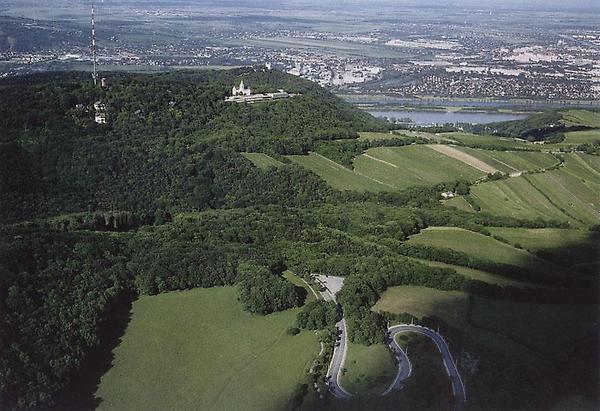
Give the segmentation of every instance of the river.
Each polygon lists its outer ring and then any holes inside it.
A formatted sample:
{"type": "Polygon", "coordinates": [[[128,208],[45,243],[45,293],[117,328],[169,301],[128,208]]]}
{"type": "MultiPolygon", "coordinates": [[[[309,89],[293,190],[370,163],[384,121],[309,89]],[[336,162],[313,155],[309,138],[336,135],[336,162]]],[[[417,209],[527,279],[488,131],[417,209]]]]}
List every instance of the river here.
{"type": "Polygon", "coordinates": [[[397,119],[410,118],[415,125],[427,125],[453,123],[472,123],[483,124],[504,121],[524,119],[528,115],[522,114],[482,112],[446,111],[396,110],[368,110],[369,113],[376,117],[393,118],[397,119]]]}

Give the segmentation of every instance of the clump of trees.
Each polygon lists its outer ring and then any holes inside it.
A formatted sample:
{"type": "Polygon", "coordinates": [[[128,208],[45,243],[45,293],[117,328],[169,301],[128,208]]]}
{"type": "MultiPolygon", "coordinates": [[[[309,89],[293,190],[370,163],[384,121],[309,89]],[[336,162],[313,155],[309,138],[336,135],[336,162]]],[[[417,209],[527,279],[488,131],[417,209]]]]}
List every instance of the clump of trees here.
{"type": "Polygon", "coordinates": [[[333,302],[327,302],[320,300],[316,300],[310,302],[305,305],[300,313],[298,313],[297,322],[299,327],[312,330],[324,329],[328,327],[333,326],[341,319],[341,313],[337,305],[333,302]]]}
{"type": "Polygon", "coordinates": [[[274,275],[269,269],[265,267],[247,263],[241,263],[238,269],[239,279],[239,291],[238,298],[245,310],[255,313],[266,314],[298,306],[301,302],[301,298],[300,294],[292,283],[277,275],[274,275]]]}

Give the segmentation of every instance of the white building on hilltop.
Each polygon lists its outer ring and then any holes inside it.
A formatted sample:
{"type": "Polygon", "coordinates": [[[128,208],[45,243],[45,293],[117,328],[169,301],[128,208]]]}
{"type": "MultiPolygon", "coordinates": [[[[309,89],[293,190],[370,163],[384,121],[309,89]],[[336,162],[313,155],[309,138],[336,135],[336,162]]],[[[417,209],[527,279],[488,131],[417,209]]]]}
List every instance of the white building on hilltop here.
{"type": "Polygon", "coordinates": [[[238,88],[234,86],[232,89],[232,96],[250,96],[252,92],[250,88],[246,88],[242,79],[238,88]]]}
{"type": "Polygon", "coordinates": [[[239,87],[232,87],[232,96],[226,97],[225,101],[229,102],[244,103],[253,103],[268,100],[276,100],[289,98],[294,97],[299,94],[289,93],[283,90],[278,90],[277,92],[252,94],[252,89],[245,87],[243,80],[240,83],[239,87]]]}

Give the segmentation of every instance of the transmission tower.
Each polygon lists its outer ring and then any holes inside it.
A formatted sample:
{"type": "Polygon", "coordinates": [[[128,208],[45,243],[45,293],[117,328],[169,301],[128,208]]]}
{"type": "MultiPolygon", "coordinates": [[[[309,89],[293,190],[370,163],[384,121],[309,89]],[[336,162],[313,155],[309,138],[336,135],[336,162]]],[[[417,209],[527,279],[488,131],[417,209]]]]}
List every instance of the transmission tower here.
{"type": "Polygon", "coordinates": [[[96,67],[97,63],[96,50],[96,44],[95,21],[95,12],[94,3],[92,3],[92,13],[91,26],[92,24],[91,30],[92,42],[93,64],[93,72],[92,76],[95,87],[97,84],[97,74],[96,67]]]}

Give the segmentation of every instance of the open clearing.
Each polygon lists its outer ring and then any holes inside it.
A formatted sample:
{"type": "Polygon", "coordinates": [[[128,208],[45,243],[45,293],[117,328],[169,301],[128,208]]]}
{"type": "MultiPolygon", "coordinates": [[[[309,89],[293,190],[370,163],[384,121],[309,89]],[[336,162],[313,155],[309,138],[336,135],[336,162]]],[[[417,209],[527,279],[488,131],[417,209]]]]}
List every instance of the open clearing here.
{"type": "Polygon", "coordinates": [[[362,192],[367,191],[375,192],[382,191],[392,191],[394,188],[381,183],[351,170],[317,153],[311,153],[308,155],[293,155],[287,156],[290,160],[310,170],[322,178],[333,187],[340,190],[350,190],[362,192]]]}
{"type": "Polygon", "coordinates": [[[460,150],[456,148],[444,145],[432,145],[428,146],[436,151],[446,155],[450,157],[463,162],[483,172],[488,173],[493,173],[499,170],[493,167],[476,157],[466,152],[460,150]]]}
{"type": "Polygon", "coordinates": [[[491,348],[499,349],[511,355],[526,355],[532,350],[543,355],[551,355],[573,346],[579,341],[590,335],[590,324],[597,323],[597,313],[594,305],[577,305],[521,303],[477,296],[469,296],[466,292],[436,290],[423,287],[400,286],[390,288],[384,292],[381,298],[372,309],[376,311],[385,311],[395,313],[409,313],[421,318],[425,316],[437,316],[454,327],[466,330],[470,336],[491,348]]]}
{"type": "Polygon", "coordinates": [[[346,361],[340,378],[341,384],[345,389],[356,395],[379,395],[389,386],[395,377],[397,372],[397,368],[393,356],[387,347],[382,344],[376,344],[369,346],[349,343],[346,361]]]}
{"type": "Polygon", "coordinates": [[[449,227],[433,227],[421,231],[420,233],[410,237],[408,244],[420,244],[451,249],[464,253],[476,258],[485,259],[493,262],[529,268],[534,273],[541,278],[549,276],[559,277],[570,274],[568,270],[546,261],[524,250],[517,249],[509,245],[496,240],[491,237],[459,228],[449,227]]]}
{"type": "Polygon", "coordinates": [[[132,318],[119,346],[114,351],[113,367],[103,376],[96,396],[102,400],[99,409],[114,410],[167,410],[220,409],[275,410],[285,409],[296,387],[311,364],[319,349],[314,333],[305,331],[295,336],[287,336],[286,329],[294,323],[298,308],[264,316],[252,315],[243,311],[237,300],[235,287],[218,287],[140,297],[133,305],[132,318]]]}
{"type": "Polygon", "coordinates": [[[461,179],[473,181],[486,174],[479,170],[436,151],[425,145],[413,145],[401,147],[381,147],[370,149],[364,154],[354,159],[354,169],[361,174],[399,189],[403,189],[413,186],[423,186],[461,179]]]}
{"type": "Polygon", "coordinates": [[[262,169],[266,169],[270,167],[277,167],[283,165],[283,163],[273,158],[266,154],[262,153],[247,153],[240,153],[252,162],[256,166],[262,169]]]}

